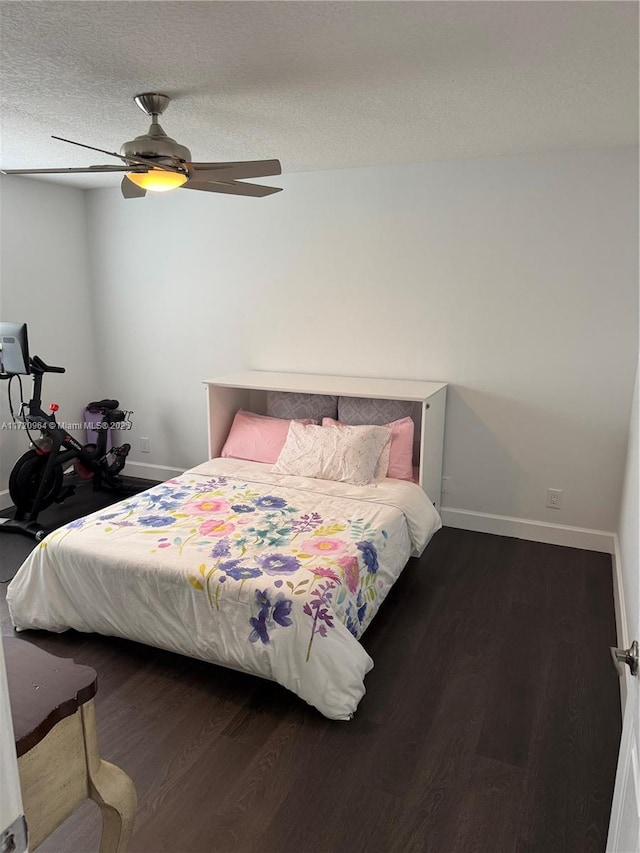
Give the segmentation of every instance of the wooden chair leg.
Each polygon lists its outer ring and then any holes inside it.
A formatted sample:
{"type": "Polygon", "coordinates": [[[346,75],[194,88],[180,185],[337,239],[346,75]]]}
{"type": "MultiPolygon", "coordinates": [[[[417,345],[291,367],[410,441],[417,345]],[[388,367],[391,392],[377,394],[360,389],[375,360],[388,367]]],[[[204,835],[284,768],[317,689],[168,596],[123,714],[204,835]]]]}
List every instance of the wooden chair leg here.
{"type": "Polygon", "coordinates": [[[94,703],[93,699],[82,706],[89,786],[89,797],[97,803],[101,809],[103,821],[100,845],[100,853],[125,853],[133,828],[137,806],[137,797],[134,784],[124,771],[112,764],[101,759],[98,750],[94,703]]]}

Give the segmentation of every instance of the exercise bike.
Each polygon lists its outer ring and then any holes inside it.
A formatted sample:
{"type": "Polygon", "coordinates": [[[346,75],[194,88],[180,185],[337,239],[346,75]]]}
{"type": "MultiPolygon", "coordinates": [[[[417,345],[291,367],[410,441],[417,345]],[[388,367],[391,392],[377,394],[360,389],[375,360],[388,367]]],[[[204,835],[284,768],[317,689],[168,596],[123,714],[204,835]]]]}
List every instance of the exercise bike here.
{"type": "Polygon", "coordinates": [[[101,416],[96,442],[83,445],[56,421],[57,404],[51,404],[49,413],[43,412],[41,399],[43,374],[48,373],[64,373],[66,368],[47,365],[40,357],[34,356],[29,361],[30,372],[33,377],[32,396],[28,403],[22,402],[20,414],[34,446],[17,460],[10,475],[9,492],[16,509],[13,519],[0,519],[0,531],[25,533],[40,541],[47,532],[37,520],[39,513],[54,502],[61,503],[75,493],[76,484],[70,481],[75,477],[82,480],[92,479],[94,490],[106,489],[123,495],[126,490],[119,475],[124,467],[131,446],[127,443],[107,450],[109,430],[132,426],[128,418],[131,412],[120,410],[118,400],[105,399],[88,404],[87,410],[101,416]],[[32,438],[31,430],[40,430],[40,438],[32,438]],[[65,473],[72,463],[74,467],[69,473],[65,473]]]}

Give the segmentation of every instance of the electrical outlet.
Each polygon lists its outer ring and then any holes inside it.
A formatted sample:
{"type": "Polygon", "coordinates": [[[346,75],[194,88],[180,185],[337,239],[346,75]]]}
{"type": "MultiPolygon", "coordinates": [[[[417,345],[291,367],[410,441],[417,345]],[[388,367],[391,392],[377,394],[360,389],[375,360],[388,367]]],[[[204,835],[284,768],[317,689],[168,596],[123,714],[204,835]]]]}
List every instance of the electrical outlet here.
{"type": "Polygon", "coordinates": [[[452,486],[452,478],[449,476],[443,476],[442,479],[442,490],[441,488],[442,493],[450,493],[452,486]]]}
{"type": "Polygon", "coordinates": [[[547,500],[546,505],[548,508],[559,509],[562,507],[562,498],[563,490],[561,489],[547,488],[547,500]]]}
{"type": "Polygon", "coordinates": [[[150,439],[147,437],[140,437],[140,452],[145,453],[150,453],[150,439]]]}

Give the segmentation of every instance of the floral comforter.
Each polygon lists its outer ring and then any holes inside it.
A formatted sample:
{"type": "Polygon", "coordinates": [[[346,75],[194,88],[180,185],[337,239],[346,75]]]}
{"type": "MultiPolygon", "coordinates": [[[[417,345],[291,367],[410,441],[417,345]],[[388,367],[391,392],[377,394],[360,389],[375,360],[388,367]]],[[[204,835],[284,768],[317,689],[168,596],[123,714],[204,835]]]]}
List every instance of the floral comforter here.
{"type": "Polygon", "coordinates": [[[54,531],[31,553],[10,585],[7,598],[13,622],[17,629],[38,628],[61,632],[69,628],[125,637],[272,679],[287,687],[332,719],[350,719],[364,693],[364,677],[374,664],[358,641],[412,553],[420,553],[440,524],[439,516],[418,485],[391,479],[370,487],[270,474],[270,465],[217,458],[143,493],[54,531]]]}

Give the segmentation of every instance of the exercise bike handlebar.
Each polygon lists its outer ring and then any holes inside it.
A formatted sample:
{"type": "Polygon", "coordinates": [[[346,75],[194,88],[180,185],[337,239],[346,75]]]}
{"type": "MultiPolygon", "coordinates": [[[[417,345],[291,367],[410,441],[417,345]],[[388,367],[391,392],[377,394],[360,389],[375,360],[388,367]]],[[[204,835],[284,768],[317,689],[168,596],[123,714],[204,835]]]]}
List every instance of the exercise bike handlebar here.
{"type": "Polygon", "coordinates": [[[66,372],[64,367],[52,366],[46,364],[39,356],[35,355],[30,360],[31,362],[32,372],[38,372],[43,373],[47,372],[56,373],[64,373],[66,372]]]}

